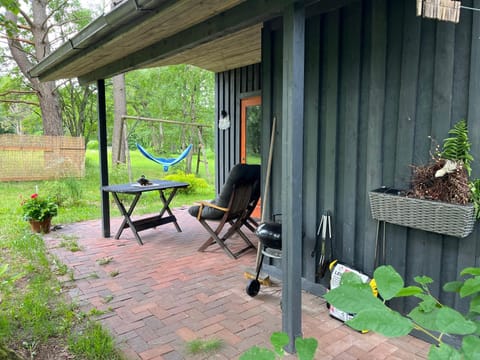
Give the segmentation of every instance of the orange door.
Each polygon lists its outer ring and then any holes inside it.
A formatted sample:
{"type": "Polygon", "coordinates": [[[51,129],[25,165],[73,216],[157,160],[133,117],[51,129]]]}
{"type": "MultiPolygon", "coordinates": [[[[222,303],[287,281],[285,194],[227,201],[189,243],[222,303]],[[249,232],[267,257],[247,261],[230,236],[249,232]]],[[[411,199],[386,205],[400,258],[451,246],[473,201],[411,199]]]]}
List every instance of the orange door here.
{"type": "MultiPolygon", "coordinates": [[[[256,164],[261,164],[261,151],[260,147],[261,137],[261,97],[259,96],[250,97],[241,99],[241,134],[240,149],[241,163],[256,164]]],[[[252,215],[257,218],[260,218],[261,214],[261,202],[260,200],[252,215]]]]}

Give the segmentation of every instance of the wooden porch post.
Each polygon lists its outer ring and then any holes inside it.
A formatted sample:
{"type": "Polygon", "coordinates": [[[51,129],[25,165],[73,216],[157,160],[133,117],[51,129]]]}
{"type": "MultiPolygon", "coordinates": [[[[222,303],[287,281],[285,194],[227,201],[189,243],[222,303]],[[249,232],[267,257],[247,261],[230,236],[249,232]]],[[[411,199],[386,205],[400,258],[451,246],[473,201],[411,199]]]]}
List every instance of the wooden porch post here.
{"type": "MultiPolygon", "coordinates": [[[[100,181],[102,187],[108,185],[108,157],[107,142],[106,111],[105,88],[105,81],[101,79],[97,81],[98,129],[99,152],[100,164],[100,181]]],[[[110,216],[109,197],[109,193],[101,191],[102,221],[102,229],[104,237],[110,237],[110,216]]]]}
{"type": "Polygon", "coordinates": [[[283,280],[282,306],[283,310],[282,325],[283,331],[289,335],[290,342],[286,349],[290,353],[295,352],[294,340],[302,336],[301,327],[301,305],[302,245],[302,232],[303,214],[302,210],[303,178],[304,87],[305,12],[303,3],[295,3],[286,7],[283,18],[283,82],[282,105],[282,200],[283,280]]]}

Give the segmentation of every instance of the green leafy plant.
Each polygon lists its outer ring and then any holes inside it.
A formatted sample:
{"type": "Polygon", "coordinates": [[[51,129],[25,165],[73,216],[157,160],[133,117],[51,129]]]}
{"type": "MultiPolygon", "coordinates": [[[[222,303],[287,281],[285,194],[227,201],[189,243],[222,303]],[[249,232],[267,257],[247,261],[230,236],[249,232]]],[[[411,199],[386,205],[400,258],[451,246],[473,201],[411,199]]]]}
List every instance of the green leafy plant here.
{"type": "Polygon", "coordinates": [[[195,355],[203,353],[208,353],[210,354],[219,350],[223,346],[223,342],[218,339],[208,339],[206,340],[197,339],[187,342],[186,347],[189,354],[195,355]]]}
{"type": "Polygon", "coordinates": [[[418,286],[404,286],[404,281],[392,266],[381,266],[375,270],[374,275],[378,290],[379,298],[374,296],[369,285],[362,282],[360,278],[354,273],[345,273],[342,277],[340,286],[328,292],[324,297],[330,304],[343,311],[355,314],[353,318],[345,323],[357,330],[371,330],[388,337],[394,337],[405,336],[413,330],[417,330],[429,336],[434,342],[429,352],[429,359],[480,359],[480,268],[465,268],[460,275],[467,277],[462,280],[447,283],[443,286],[444,291],[457,293],[462,298],[470,298],[469,312],[465,315],[441,303],[430,293],[429,286],[433,281],[429,276],[418,276],[414,278],[418,286]],[[405,316],[389,308],[385,302],[392,298],[413,297],[418,299],[418,304],[405,316]],[[462,338],[461,346],[457,349],[445,343],[444,339],[452,334],[462,338]]]}
{"type": "Polygon", "coordinates": [[[189,187],[179,189],[178,191],[185,194],[189,194],[201,192],[208,188],[208,184],[206,180],[195,176],[195,174],[187,174],[181,170],[163,177],[166,180],[189,183],[189,187]]]}
{"type": "Polygon", "coordinates": [[[28,199],[24,199],[21,203],[21,206],[23,215],[23,219],[27,221],[31,220],[42,221],[57,215],[58,213],[58,205],[50,198],[42,197],[36,193],[34,193],[28,199]]]}
{"type": "Polygon", "coordinates": [[[123,358],[115,348],[115,344],[112,337],[110,335],[106,330],[102,328],[100,324],[92,321],[89,321],[85,329],[81,332],[71,335],[68,340],[69,348],[74,354],[81,355],[88,359],[106,359],[119,360],[123,358]]]}
{"type": "Polygon", "coordinates": [[[474,205],[476,218],[480,220],[480,181],[476,179],[470,179],[472,168],[472,163],[474,159],[471,153],[471,143],[469,139],[468,127],[465,120],[460,120],[448,131],[449,137],[445,138],[441,149],[438,145],[433,158],[433,162],[424,166],[413,166],[412,185],[409,195],[416,198],[441,201],[449,203],[465,205],[471,203],[474,205]]]}
{"type": "Polygon", "coordinates": [[[473,204],[475,209],[475,215],[477,219],[480,219],[480,179],[476,179],[470,182],[471,198],[473,204]]]}
{"type": "MultiPolygon", "coordinates": [[[[249,349],[243,354],[240,356],[239,360],[274,360],[278,358],[282,358],[285,354],[284,348],[289,342],[289,338],[287,334],[283,332],[274,332],[271,336],[270,341],[274,349],[275,350],[255,346],[249,349]]],[[[314,359],[315,353],[319,342],[313,338],[295,338],[295,346],[297,353],[298,360],[310,360],[314,359]]]]}
{"type": "Polygon", "coordinates": [[[23,274],[18,274],[11,276],[7,273],[9,266],[9,264],[3,264],[0,268],[0,286],[10,284],[12,284],[17,280],[23,276],[23,274]]]}
{"type": "Polygon", "coordinates": [[[78,243],[77,238],[73,236],[63,235],[62,234],[62,239],[58,246],[62,248],[64,248],[72,252],[77,252],[82,250],[79,244],[78,243]]]}
{"type": "Polygon", "coordinates": [[[444,139],[443,145],[443,149],[440,155],[441,158],[450,160],[455,161],[461,161],[470,176],[471,172],[471,162],[474,160],[472,155],[470,154],[471,144],[469,140],[468,130],[467,125],[465,120],[461,120],[453,126],[453,128],[449,130],[450,137],[444,139]]]}

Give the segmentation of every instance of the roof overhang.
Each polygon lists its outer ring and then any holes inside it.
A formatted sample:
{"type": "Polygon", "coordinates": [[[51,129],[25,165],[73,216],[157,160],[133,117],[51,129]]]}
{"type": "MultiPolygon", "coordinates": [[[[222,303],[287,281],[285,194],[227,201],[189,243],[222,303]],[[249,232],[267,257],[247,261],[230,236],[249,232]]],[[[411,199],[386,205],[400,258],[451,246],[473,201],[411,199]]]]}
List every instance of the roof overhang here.
{"type": "Polygon", "coordinates": [[[264,21],[281,15],[284,7],[295,0],[210,0],[206,1],[190,0],[127,0],[109,12],[99,17],[30,70],[31,75],[45,81],[78,77],[81,82],[86,83],[106,78],[135,69],[177,64],[191,64],[211,71],[218,72],[260,62],[261,58],[261,29],[264,21]]]}

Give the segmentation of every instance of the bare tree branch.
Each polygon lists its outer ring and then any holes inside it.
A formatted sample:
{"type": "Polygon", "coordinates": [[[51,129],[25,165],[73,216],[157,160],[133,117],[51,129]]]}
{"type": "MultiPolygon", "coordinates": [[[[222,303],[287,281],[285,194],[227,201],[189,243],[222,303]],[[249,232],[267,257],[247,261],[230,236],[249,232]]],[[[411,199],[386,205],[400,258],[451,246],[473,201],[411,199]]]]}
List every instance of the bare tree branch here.
{"type": "Polygon", "coordinates": [[[8,40],[12,40],[13,41],[26,43],[30,45],[34,46],[34,42],[31,41],[26,39],[15,37],[9,37],[4,35],[0,35],[0,38],[4,38],[8,40]]]}
{"type": "Polygon", "coordinates": [[[20,8],[20,13],[27,23],[28,23],[31,29],[34,25],[34,24],[31,18],[29,17],[27,13],[26,13],[21,9],[20,8]]]}
{"type": "MultiPolygon", "coordinates": [[[[67,4],[67,1],[62,2],[64,3],[59,4],[57,8],[52,9],[52,11],[46,17],[44,21],[41,25],[43,27],[44,27],[49,19],[58,11],[60,11],[60,9],[65,8],[67,4]]],[[[47,28],[47,32],[49,29],[51,28],[47,28]]]]}
{"type": "Polygon", "coordinates": [[[18,103],[30,105],[36,106],[40,106],[40,104],[38,103],[24,100],[20,100],[4,99],[0,99],[0,103],[18,103]]]}
{"type": "Polygon", "coordinates": [[[0,93],[0,96],[5,96],[11,94],[18,94],[22,95],[31,94],[35,94],[38,92],[31,90],[32,91],[24,90],[9,90],[3,93],[0,93]]]}

